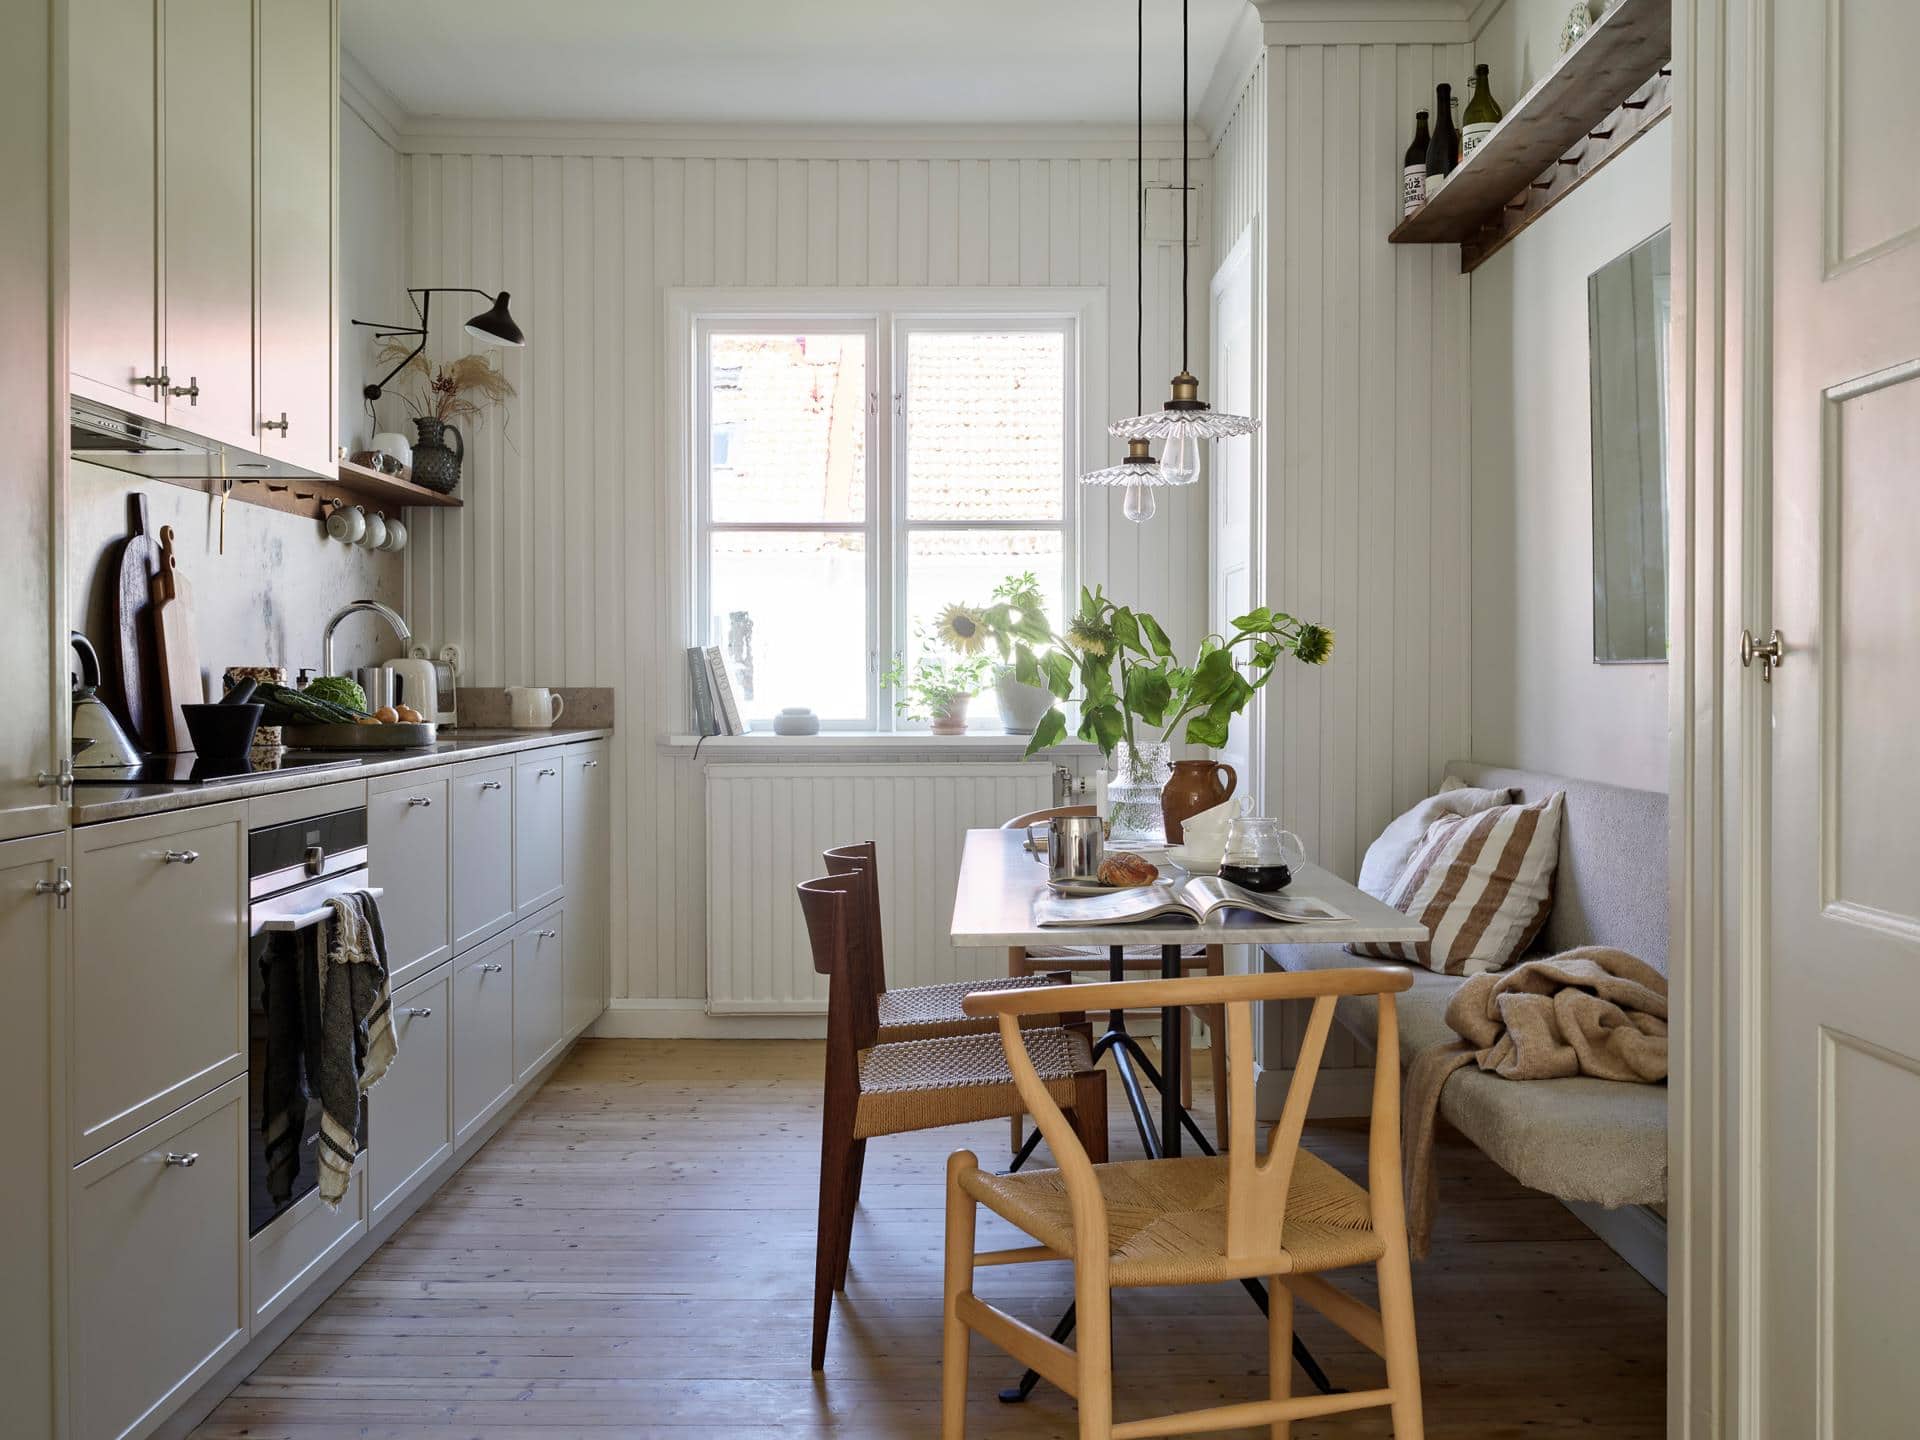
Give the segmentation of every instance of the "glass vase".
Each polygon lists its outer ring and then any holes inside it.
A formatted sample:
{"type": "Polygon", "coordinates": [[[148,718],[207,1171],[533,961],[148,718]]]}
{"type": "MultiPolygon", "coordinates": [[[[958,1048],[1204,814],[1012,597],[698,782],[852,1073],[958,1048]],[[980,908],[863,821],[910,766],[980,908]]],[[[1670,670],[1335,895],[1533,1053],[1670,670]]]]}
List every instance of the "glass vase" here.
{"type": "Polygon", "coordinates": [[[1165,836],[1161,792],[1171,776],[1170,746],[1165,743],[1150,743],[1134,746],[1122,740],[1116,747],[1113,758],[1114,774],[1108,785],[1110,825],[1109,847],[1117,849],[1165,844],[1165,836]]]}

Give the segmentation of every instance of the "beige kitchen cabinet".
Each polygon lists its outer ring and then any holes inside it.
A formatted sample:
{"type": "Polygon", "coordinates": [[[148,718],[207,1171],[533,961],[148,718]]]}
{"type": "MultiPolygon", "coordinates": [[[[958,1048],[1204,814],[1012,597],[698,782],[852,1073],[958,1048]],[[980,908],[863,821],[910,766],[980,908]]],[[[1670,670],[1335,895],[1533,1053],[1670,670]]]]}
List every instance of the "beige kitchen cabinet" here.
{"type": "MultiPolygon", "coordinates": [[[[164,418],[167,396],[158,378],[163,368],[161,237],[158,182],[160,10],[158,0],[68,0],[68,30],[69,367],[73,392],[153,420],[164,418]]],[[[25,56],[34,50],[22,42],[9,46],[25,56]]]]}
{"type": "Polygon", "coordinates": [[[56,889],[66,875],[67,837],[63,834],[0,844],[0,992],[7,1000],[0,1010],[0,1119],[0,1216],[5,1216],[6,1244],[0,1244],[0,1395],[5,1395],[9,1433],[36,1436],[52,1434],[51,1264],[52,1234],[49,1179],[55,1164],[51,1117],[49,1008],[53,983],[64,953],[69,908],[56,889]]]}
{"type": "Polygon", "coordinates": [[[244,803],[229,803],[81,828],[73,833],[72,960],[68,1005],[69,1164],[86,1159],[245,1071],[246,1061],[246,813],[244,803]]]}
{"type": "Polygon", "coordinates": [[[513,954],[514,1003],[513,1010],[513,1057],[516,1082],[524,1080],[558,1050],[564,1039],[562,1027],[563,1006],[565,906],[557,904],[514,929],[513,954]]]}
{"type": "Polygon", "coordinates": [[[450,966],[444,964],[394,993],[391,1001],[398,1051],[384,1076],[367,1093],[367,1148],[365,1161],[370,1188],[370,1222],[375,1224],[451,1153],[450,1048],[452,1031],[450,966]]]}
{"type": "Polygon", "coordinates": [[[472,761],[454,767],[451,785],[453,950],[456,955],[470,945],[504,928],[513,919],[513,870],[515,785],[513,759],[509,756],[494,760],[472,761]]]}
{"type": "Polygon", "coordinates": [[[514,769],[514,829],[513,862],[514,915],[518,918],[530,916],[560,896],[563,882],[563,826],[565,783],[562,751],[558,746],[517,756],[514,769]]]}
{"type": "Polygon", "coordinates": [[[564,806],[563,882],[567,903],[563,1029],[569,1037],[577,1035],[605,1009],[608,991],[610,900],[609,842],[611,797],[606,741],[596,741],[566,747],[563,759],[566,786],[564,806]]]}
{"type": "Polygon", "coordinates": [[[454,966],[453,1092],[455,1144],[461,1143],[493,1114],[515,1085],[513,1020],[514,1016],[514,939],[504,935],[469,950],[454,966]]]}
{"type": "Polygon", "coordinates": [[[366,1169],[364,1160],[353,1169],[346,1194],[337,1208],[325,1205],[317,1190],[311,1191],[248,1241],[249,1307],[255,1334],[280,1314],[342,1253],[368,1232],[366,1169]]]}
{"type": "MultiPolygon", "coordinates": [[[[163,6],[162,186],[165,365],[168,381],[167,422],[213,439],[255,450],[254,356],[254,0],[197,0],[163,6]]],[[[84,37],[75,35],[76,64],[86,64],[84,37]]]]}
{"type": "Polygon", "coordinates": [[[335,240],[333,175],[336,169],[338,94],[335,0],[258,0],[259,50],[259,187],[257,195],[259,251],[259,386],[258,447],[263,454],[324,473],[333,464],[335,436],[334,316],[335,240]]]}
{"type": "Polygon", "coordinates": [[[375,778],[367,783],[370,884],[383,889],[380,906],[391,984],[396,987],[451,957],[451,769],[444,767],[375,778]]]}
{"type": "Polygon", "coordinates": [[[69,1177],[67,1390],[73,1440],[114,1440],[145,1435],[245,1343],[248,1332],[244,1260],[246,1081],[241,1076],[185,1106],[76,1168],[69,1177]]]}

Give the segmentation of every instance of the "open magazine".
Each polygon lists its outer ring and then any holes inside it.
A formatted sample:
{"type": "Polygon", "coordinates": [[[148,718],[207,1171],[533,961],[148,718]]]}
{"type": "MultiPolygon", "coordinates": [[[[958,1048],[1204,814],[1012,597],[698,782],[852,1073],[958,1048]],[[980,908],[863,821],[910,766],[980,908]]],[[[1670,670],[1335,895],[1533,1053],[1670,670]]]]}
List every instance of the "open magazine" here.
{"type": "Polygon", "coordinates": [[[1314,923],[1349,920],[1350,916],[1313,897],[1256,893],[1215,876],[1193,875],[1177,882],[1168,880],[1093,896],[1073,898],[1047,894],[1035,900],[1035,922],[1041,926],[1095,926],[1132,924],[1178,914],[1203,923],[1222,910],[1241,909],[1272,920],[1293,923],[1314,923]]]}

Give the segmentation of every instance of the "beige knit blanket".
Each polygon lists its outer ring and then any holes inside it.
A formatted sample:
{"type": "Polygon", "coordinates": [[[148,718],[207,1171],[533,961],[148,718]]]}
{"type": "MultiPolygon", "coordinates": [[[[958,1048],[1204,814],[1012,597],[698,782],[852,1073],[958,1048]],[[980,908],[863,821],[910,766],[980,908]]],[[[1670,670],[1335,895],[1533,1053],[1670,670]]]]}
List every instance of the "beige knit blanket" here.
{"type": "Polygon", "coordinates": [[[1441,1092],[1449,1076],[1470,1063],[1509,1080],[1551,1079],[1583,1075],[1624,1082],[1663,1083],[1668,1075],[1668,988],[1666,976],[1623,950],[1584,946],[1553,957],[1528,961],[1508,971],[1471,976],[1455,991],[1444,1017],[1461,1040],[1433,1045],[1416,1056],[1409,1067],[1403,1111],[1403,1142],[1409,1240],[1414,1256],[1426,1256],[1438,1197],[1432,1162],[1433,1136],[1441,1092]]]}

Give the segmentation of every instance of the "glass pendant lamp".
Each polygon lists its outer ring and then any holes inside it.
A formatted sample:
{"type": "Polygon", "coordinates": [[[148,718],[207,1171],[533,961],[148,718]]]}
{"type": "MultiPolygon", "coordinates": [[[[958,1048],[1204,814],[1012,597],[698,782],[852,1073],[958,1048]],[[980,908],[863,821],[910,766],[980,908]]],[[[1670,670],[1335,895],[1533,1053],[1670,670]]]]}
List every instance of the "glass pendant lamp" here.
{"type": "Polygon", "coordinates": [[[1188,273],[1190,260],[1187,227],[1190,161],[1188,131],[1188,0],[1182,0],[1182,56],[1181,319],[1182,363],[1180,373],[1173,377],[1170,397],[1159,411],[1141,413],[1110,426],[1110,433],[1130,441],[1164,441],[1160,469],[1163,484],[1189,485],[1199,479],[1201,442],[1250,434],[1260,426],[1257,419],[1214,410],[1199,397],[1199,383],[1188,364],[1188,273]]]}
{"type": "MultiPolygon", "coordinates": [[[[1149,437],[1128,438],[1127,454],[1123,462],[1081,475],[1082,484],[1125,487],[1122,510],[1125,519],[1140,524],[1154,517],[1157,507],[1155,491],[1170,481],[1152,455],[1149,437]]],[[[1136,207],[1136,406],[1140,405],[1143,372],[1144,256],[1144,0],[1137,1],[1136,119],[1137,162],[1136,207]]]]}

